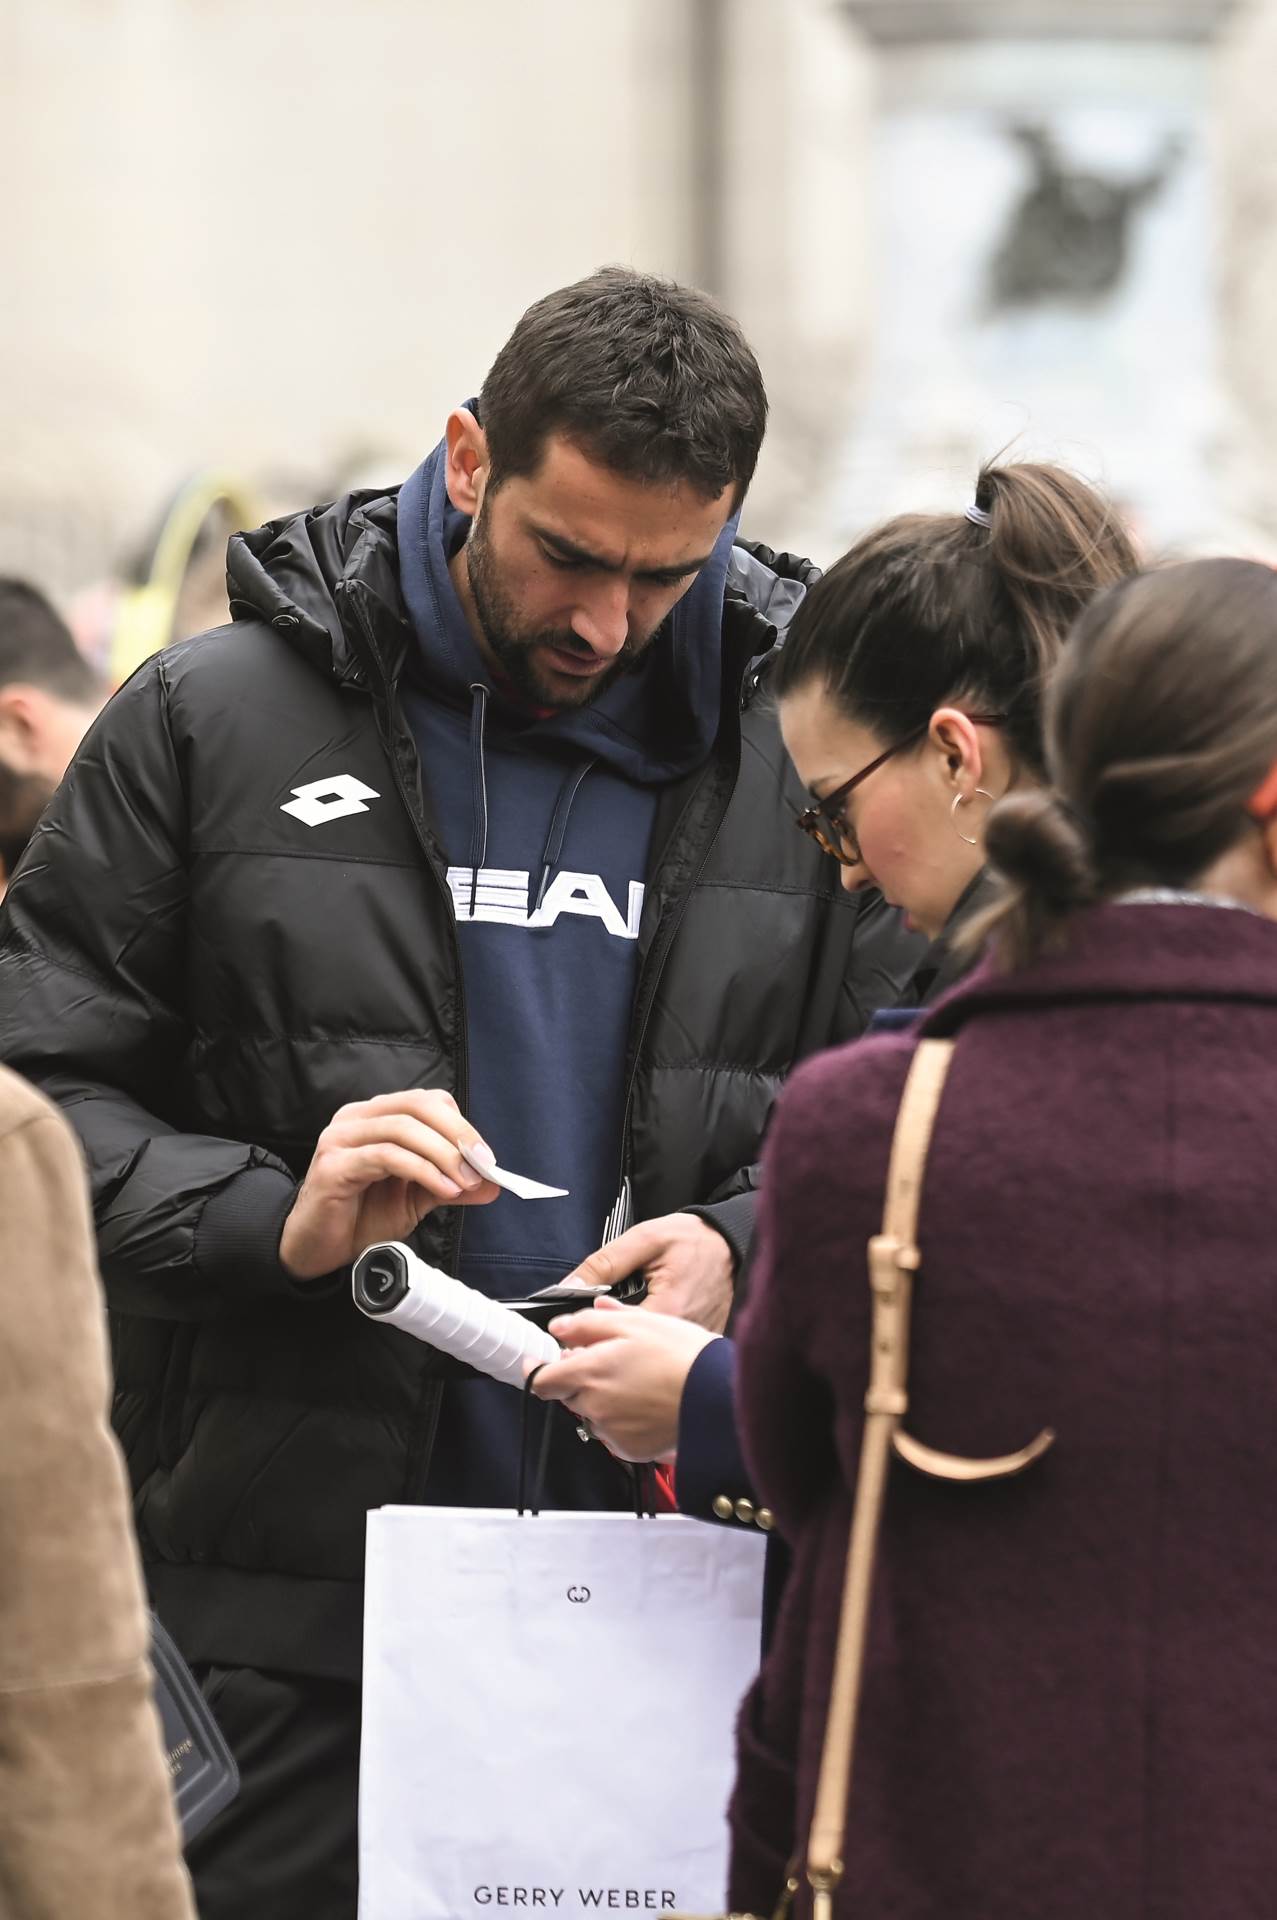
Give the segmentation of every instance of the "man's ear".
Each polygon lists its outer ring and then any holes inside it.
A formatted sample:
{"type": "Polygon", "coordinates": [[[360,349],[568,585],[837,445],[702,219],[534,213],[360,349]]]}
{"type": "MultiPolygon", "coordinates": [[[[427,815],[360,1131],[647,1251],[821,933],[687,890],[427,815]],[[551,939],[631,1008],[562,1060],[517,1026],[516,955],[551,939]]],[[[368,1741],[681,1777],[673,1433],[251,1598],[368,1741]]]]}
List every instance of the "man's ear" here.
{"type": "Polygon", "coordinates": [[[944,707],[933,712],[928,737],[929,746],[942,758],[944,778],[953,791],[968,800],[980,785],[984,772],[984,761],[978,730],[966,714],[954,708],[944,707]]]}
{"type": "Polygon", "coordinates": [[[464,408],[455,410],[449,415],[446,426],[446,485],[452,505],[460,512],[472,518],[478,514],[486,487],[489,463],[486,435],[473,413],[464,408]]]}
{"type": "Polygon", "coordinates": [[[45,712],[48,696],[39,689],[15,682],[0,689],[0,757],[13,773],[23,777],[40,771],[45,712]]]}

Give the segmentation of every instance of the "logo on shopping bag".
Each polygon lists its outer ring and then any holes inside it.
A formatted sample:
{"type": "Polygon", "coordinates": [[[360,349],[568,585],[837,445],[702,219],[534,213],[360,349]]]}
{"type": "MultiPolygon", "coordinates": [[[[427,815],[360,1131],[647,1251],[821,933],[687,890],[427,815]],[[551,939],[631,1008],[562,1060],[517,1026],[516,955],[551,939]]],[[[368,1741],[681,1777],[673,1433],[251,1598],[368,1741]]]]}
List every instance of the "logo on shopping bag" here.
{"type": "Polygon", "coordinates": [[[675,1892],[667,1889],[594,1887],[573,1889],[526,1886],[481,1884],[473,1889],[473,1900],[477,1906],[518,1906],[558,1909],[566,1893],[575,1892],[578,1904],[586,1910],[674,1912],[678,1904],[675,1892]]]}
{"type": "Polygon", "coordinates": [[[567,1599],[574,1604],[584,1604],[589,1602],[591,1598],[591,1590],[585,1586],[572,1585],[567,1590],[567,1599]]]}

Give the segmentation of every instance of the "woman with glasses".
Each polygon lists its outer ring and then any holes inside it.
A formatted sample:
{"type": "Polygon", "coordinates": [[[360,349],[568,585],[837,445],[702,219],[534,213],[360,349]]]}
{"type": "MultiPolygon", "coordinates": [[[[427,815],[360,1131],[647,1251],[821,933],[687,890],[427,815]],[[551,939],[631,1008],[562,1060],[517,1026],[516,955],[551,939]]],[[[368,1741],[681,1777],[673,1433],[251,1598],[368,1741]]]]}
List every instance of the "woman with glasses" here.
{"type": "Polygon", "coordinates": [[[1044,684],[1072,619],[1099,589],[1133,571],[1137,562],[1128,534],[1105,500],[1081,479],[1056,466],[1020,463],[982,470],[973,502],[962,514],[900,516],[863,538],[814,586],[796,617],[774,681],[787,749],[814,802],[799,822],[841,864],[849,891],[873,884],[934,942],[911,986],[912,1005],[928,1004],[964,970],[952,938],[984,898],[984,822],[997,798],[1042,779],[1041,703],[1044,684]]]}
{"type": "MultiPolygon", "coordinates": [[[[1277,1341],[1272,1168],[1277,1108],[1277,572],[1251,561],[1194,561],[1120,582],[1085,609],[1062,650],[1046,701],[1046,786],[1012,779],[984,825],[991,861],[1004,878],[983,926],[991,956],[911,1030],[826,1054],[798,1069],[778,1101],[766,1152],[758,1251],[739,1335],[739,1405],[746,1447],[794,1559],[772,1645],[740,1719],[730,1907],[768,1915],[812,1822],[874,1347],[867,1250],[883,1230],[884,1188],[905,1084],[923,1042],[952,1042],[921,1184],[912,1303],[907,1406],[877,1394],[875,1411],[904,1417],[886,1480],[841,1863],[818,1913],[956,1920],[1258,1919],[1274,1911],[1277,1535],[1271,1523],[1277,1341]]],[[[908,819],[961,816],[1008,772],[976,722],[969,737],[948,717],[935,723],[908,803],[863,783],[852,818],[864,858],[892,862],[899,896],[924,900],[923,864],[903,860],[908,819]]],[[[815,764],[820,788],[846,777],[834,762],[815,764]]],[[[971,687],[970,707],[991,707],[988,680],[971,687]]],[[[803,1883],[793,1913],[807,1920],[813,1899],[803,1883]]]]}
{"type": "MultiPolygon", "coordinates": [[[[1042,688],[1072,620],[1098,589],[1134,571],[1137,560],[1125,528],[1099,493],[1059,466],[1016,463],[981,470],[973,502],[963,513],[898,516],[864,537],[812,588],[796,613],[771,684],[789,754],[813,802],[796,820],[840,865],[847,890],[876,885],[931,942],[901,1004],[913,1013],[939,996],[969,965],[952,941],[985,898],[984,823],[995,800],[1043,779],[1042,688]]],[[[737,1443],[733,1415],[733,1345],[686,1324],[607,1303],[606,1310],[568,1317],[553,1328],[571,1354],[537,1375],[538,1395],[567,1400],[601,1438],[628,1459],[677,1458],[676,1493],[683,1512],[736,1524],[770,1526],[770,1511],[755,1498],[737,1443]]]]}

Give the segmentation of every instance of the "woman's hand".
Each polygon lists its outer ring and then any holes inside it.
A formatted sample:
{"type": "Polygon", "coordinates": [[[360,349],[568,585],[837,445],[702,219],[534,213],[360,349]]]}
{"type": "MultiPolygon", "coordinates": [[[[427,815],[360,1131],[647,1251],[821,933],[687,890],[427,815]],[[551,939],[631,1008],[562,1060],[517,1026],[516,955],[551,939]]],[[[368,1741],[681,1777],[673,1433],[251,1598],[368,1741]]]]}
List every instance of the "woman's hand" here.
{"type": "Polygon", "coordinates": [[[687,1321],[626,1306],[604,1297],[591,1309],[556,1318],[549,1329],[566,1350],[564,1358],[539,1369],[532,1390],[540,1399],[562,1401],[620,1459],[642,1463],[670,1457],[676,1449],[680,1406],[686,1378],[696,1357],[715,1335],[687,1321]]]}

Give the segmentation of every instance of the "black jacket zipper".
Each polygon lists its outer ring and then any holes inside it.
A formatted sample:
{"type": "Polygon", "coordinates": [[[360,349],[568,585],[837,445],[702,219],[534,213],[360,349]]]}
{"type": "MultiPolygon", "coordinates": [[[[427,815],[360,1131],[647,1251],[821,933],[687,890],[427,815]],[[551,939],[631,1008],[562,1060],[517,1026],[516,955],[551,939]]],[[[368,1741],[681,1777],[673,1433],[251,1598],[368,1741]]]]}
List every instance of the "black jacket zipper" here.
{"type": "MultiPolygon", "coordinates": [[[[445,870],[437,863],[425,822],[405,774],[401,756],[402,739],[396,737],[396,687],[386,669],[353,582],[344,582],[345,596],[375,666],[383,695],[379,716],[385,749],[397,790],[410,819],[428,870],[444,895],[452,954],[457,1013],[455,1029],[457,1101],[464,1115],[468,1098],[469,1066],[467,1023],[460,945],[456,927],[455,909],[445,870]]],[[[423,1377],[405,1465],[402,1499],[409,1504],[422,1504],[425,1499],[446,1386],[445,1380],[428,1369],[423,1377]]],[[[464,1209],[456,1208],[445,1245],[449,1272],[458,1274],[465,1217],[464,1209]]]]}
{"type": "MultiPolygon", "coordinates": [[[[455,1026],[457,1100],[463,1115],[466,1111],[469,1077],[467,1022],[461,954],[452,895],[445,870],[437,862],[425,822],[404,772],[400,754],[401,741],[395,737],[396,687],[388,675],[355,588],[357,582],[339,582],[379,676],[383,698],[384,731],[383,741],[398,793],[410,819],[428,870],[443,894],[452,955],[458,1017],[455,1026]]],[[[450,1271],[459,1272],[461,1235],[464,1225],[464,1209],[456,1209],[454,1229],[448,1235],[448,1255],[450,1271]]]]}

